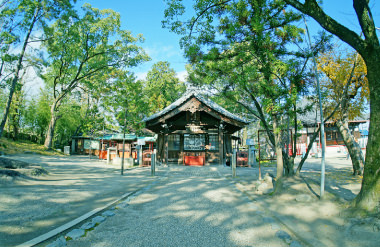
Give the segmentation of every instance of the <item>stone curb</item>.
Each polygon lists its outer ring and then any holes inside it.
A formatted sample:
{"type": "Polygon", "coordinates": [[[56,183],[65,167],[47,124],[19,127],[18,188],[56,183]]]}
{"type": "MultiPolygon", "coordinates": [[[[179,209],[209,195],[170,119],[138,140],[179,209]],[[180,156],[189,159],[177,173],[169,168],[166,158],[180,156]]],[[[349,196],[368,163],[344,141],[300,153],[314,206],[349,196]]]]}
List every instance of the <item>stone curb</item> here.
{"type": "MultiPolygon", "coordinates": [[[[135,191],[126,193],[117,199],[109,203],[102,207],[93,210],[69,222],[57,228],[37,237],[33,239],[16,246],[17,247],[31,247],[47,240],[67,230],[80,223],[94,215],[104,210],[121,201],[126,198],[138,193],[141,189],[135,191]]],[[[155,181],[153,181],[147,186],[154,184],[155,181]]]]}

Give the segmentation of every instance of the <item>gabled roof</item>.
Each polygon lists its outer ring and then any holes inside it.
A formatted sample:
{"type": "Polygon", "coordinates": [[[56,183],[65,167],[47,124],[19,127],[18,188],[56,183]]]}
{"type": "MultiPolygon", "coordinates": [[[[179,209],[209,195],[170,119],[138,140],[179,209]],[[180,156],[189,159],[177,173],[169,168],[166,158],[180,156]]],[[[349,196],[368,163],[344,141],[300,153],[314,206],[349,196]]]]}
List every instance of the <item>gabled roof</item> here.
{"type": "Polygon", "coordinates": [[[201,94],[198,90],[192,90],[188,90],[185,94],[170,105],[165,108],[161,111],[154,114],[142,120],[145,122],[158,118],[166,114],[180,106],[188,100],[193,97],[194,97],[204,104],[206,105],[215,111],[227,117],[232,119],[243,123],[248,124],[249,122],[248,120],[235,115],[222,107],[211,100],[204,97],[201,94]]]}

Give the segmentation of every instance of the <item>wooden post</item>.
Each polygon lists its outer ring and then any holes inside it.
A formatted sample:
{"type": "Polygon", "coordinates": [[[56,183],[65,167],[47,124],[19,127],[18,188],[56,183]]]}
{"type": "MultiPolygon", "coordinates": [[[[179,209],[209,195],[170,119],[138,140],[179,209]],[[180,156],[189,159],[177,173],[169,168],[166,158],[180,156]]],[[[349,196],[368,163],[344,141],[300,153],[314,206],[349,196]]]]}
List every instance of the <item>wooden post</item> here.
{"type": "Polygon", "coordinates": [[[141,167],[143,164],[143,150],[142,145],[139,145],[138,154],[139,166],[141,167]]]}
{"type": "Polygon", "coordinates": [[[156,160],[156,150],[155,148],[151,155],[151,176],[155,176],[155,172],[156,160]]]}
{"type": "Polygon", "coordinates": [[[168,134],[165,134],[165,165],[168,166],[168,134]]]}
{"type": "Polygon", "coordinates": [[[220,124],[219,129],[219,161],[221,165],[226,165],[224,161],[224,152],[223,148],[224,150],[223,135],[223,126],[224,125],[220,124]]]}
{"type": "Polygon", "coordinates": [[[89,159],[91,159],[91,154],[92,148],[91,143],[92,145],[91,140],[91,136],[90,139],[90,144],[89,155],[89,159]]]}
{"type": "Polygon", "coordinates": [[[258,157],[259,161],[259,180],[262,180],[261,173],[261,153],[260,138],[260,131],[258,131],[258,148],[259,148],[258,152],[259,158],[258,157]]]}
{"type": "Polygon", "coordinates": [[[233,151],[232,162],[231,160],[232,172],[232,177],[235,178],[236,176],[236,168],[237,156],[237,152],[235,148],[233,151]]]}
{"type": "Polygon", "coordinates": [[[110,151],[108,147],[107,152],[107,164],[109,164],[110,160],[110,151]]]}

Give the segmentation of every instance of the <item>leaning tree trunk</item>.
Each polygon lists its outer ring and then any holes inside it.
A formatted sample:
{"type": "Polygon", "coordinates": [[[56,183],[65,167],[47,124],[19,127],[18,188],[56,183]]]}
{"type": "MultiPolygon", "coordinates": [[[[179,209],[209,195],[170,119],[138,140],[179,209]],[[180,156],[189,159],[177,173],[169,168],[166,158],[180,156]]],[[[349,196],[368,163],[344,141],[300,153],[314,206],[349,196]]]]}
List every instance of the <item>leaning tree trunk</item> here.
{"type": "Polygon", "coordinates": [[[273,131],[275,138],[275,148],[277,165],[276,180],[280,179],[283,175],[284,166],[283,159],[282,149],[281,145],[281,141],[282,131],[278,129],[278,121],[277,116],[274,115],[273,118],[273,131]]]}
{"type": "Polygon", "coordinates": [[[379,67],[380,63],[380,50],[376,51],[372,51],[370,56],[365,59],[367,67],[370,93],[370,122],[369,135],[366,154],[366,159],[361,190],[355,200],[355,205],[366,210],[373,211],[377,208],[380,208],[380,71],[379,67]]]}
{"type": "Polygon", "coordinates": [[[343,138],[343,140],[347,148],[349,155],[350,155],[353,167],[353,175],[362,175],[363,162],[362,161],[360,152],[361,152],[360,148],[355,143],[354,137],[352,135],[348,127],[348,122],[347,118],[342,120],[338,120],[336,123],[339,131],[343,138]]]}
{"type": "Polygon", "coordinates": [[[19,80],[19,74],[22,68],[22,64],[23,60],[29,40],[30,37],[35,24],[37,20],[37,17],[39,12],[39,8],[36,8],[35,12],[24,41],[22,49],[17,62],[16,69],[14,73],[14,77],[13,77],[11,85],[7,102],[6,106],[4,111],[3,118],[0,124],[0,138],[2,135],[3,131],[9,112],[12,101],[13,95],[16,89],[16,86],[19,80]]]}

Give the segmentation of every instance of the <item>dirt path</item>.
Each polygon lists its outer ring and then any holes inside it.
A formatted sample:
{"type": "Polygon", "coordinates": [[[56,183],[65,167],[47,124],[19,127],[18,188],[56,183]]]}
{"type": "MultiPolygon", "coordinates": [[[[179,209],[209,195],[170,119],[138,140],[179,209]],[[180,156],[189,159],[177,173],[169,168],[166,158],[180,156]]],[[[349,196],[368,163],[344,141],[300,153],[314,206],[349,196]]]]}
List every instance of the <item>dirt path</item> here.
{"type": "Polygon", "coordinates": [[[7,157],[39,164],[48,171],[48,175],[39,177],[34,180],[17,179],[9,184],[0,184],[0,246],[13,246],[28,241],[94,209],[102,206],[116,199],[126,192],[132,192],[150,183],[153,179],[146,169],[135,169],[125,172],[125,176],[120,176],[119,167],[108,165],[97,160],[91,160],[87,157],[74,156],[68,157],[63,157],[31,155],[7,157]]]}

